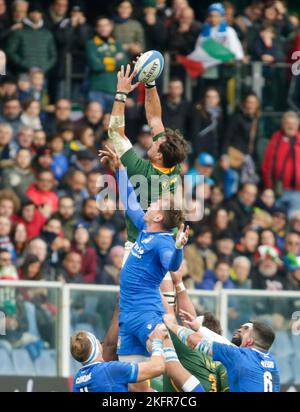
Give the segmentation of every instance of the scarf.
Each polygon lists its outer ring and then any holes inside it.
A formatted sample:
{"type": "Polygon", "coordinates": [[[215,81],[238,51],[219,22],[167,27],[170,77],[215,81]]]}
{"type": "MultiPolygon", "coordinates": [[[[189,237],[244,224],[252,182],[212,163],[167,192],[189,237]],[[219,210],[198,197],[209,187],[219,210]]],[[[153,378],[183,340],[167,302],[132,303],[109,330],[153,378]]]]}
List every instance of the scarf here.
{"type": "Polygon", "coordinates": [[[44,23],[43,19],[41,19],[39,23],[36,24],[32,22],[29,18],[25,17],[23,21],[24,25],[26,25],[32,28],[33,29],[39,29],[43,27],[44,23]]]}
{"type": "MultiPolygon", "coordinates": [[[[228,27],[227,23],[224,19],[219,25],[217,28],[218,33],[217,38],[218,36],[218,40],[223,41],[226,36],[227,27],[228,27]]],[[[211,37],[211,33],[213,28],[211,24],[207,22],[203,25],[202,33],[201,31],[201,37],[206,38],[207,38],[211,37]]]]}

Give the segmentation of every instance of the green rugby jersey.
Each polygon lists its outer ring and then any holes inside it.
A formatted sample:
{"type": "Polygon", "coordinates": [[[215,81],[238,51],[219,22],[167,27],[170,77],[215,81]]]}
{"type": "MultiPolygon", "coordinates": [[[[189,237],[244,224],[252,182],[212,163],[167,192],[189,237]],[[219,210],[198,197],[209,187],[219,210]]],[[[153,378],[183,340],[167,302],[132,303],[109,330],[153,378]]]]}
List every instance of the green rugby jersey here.
{"type": "MultiPolygon", "coordinates": [[[[150,160],[147,160],[140,158],[132,147],[122,155],[121,160],[123,164],[127,169],[128,177],[131,178],[132,176],[139,175],[145,176],[148,182],[147,205],[144,205],[144,208],[148,207],[152,201],[156,201],[161,194],[165,192],[169,192],[174,193],[178,184],[180,176],[180,166],[179,164],[171,168],[160,168],[153,165],[150,160]],[[151,178],[155,183],[155,179],[159,180],[159,184],[155,184],[151,185],[151,178]]],[[[128,235],[128,241],[135,242],[138,232],[134,224],[126,214],[126,223],[128,235]]],[[[141,199],[144,196],[140,196],[141,199]]]]}
{"type": "MultiPolygon", "coordinates": [[[[206,392],[229,392],[229,387],[226,368],[219,362],[213,361],[211,357],[205,355],[188,347],[181,342],[174,333],[170,332],[170,335],[179,360],[185,369],[187,370],[200,381],[206,392]]],[[[164,392],[180,392],[182,388],[177,388],[176,386],[167,375],[164,375],[164,383],[163,388],[164,392]]]]}

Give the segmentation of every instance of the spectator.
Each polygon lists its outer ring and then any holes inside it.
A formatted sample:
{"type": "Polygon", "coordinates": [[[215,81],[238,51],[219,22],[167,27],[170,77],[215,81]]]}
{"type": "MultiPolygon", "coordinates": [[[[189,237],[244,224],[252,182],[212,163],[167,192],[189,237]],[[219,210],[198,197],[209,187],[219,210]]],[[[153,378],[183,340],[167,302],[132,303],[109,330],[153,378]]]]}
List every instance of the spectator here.
{"type": "MultiPolygon", "coordinates": [[[[266,63],[270,63],[281,62],[285,60],[284,51],[280,41],[280,37],[276,37],[276,33],[274,27],[269,24],[264,24],[253,46],[253,60],[261,61],[266,63]]],[[[265,69],[265,76],[271,78],[270,68],[265,69]]]]}
{"type": "Polygon", "coordinates": [[[51,170],[51,168],[53,163],[53,159],[52,150],[47,146],[43,146],[45,147],[40,147],[36,152],[33,163],[35,173],[37,173],[43,170],[51,170]]]}
{"type": "Polygon", "coordinates": [[[42,265],[41,273],[43,274],[43,279],[48,281],[52,281],[56,280],[56,273],[55,268],[48,263],[48,258],[47,243],[42,239],[37,237],[32,239],[31,239],[27,247],[27,255],[34,255],[38,258],[42,265]]]}
{"type": "Polygon", "coordinates": [[[11,255],[12,260],[15,261],[16,259],[16,253],[14,245],[10,239],[10,235],[12,227],[12,224],[8,217],[2,216],[0,216],[0,249],[4,249],[8,251],[11,255]]]}
{"type": "Polygon", "coordinates": [[[287,234],[285,238],[285,253],[289,255],[292,255],[296,257],[300,256],[300,237],[298,233],[294,232],[291,232],[287,234]]]}
{"type": "Polygon", "coordinates": [[[5,0],[1,0],[0,3],[0,48],[3,49],[5,44],[5,41],[10,31],[10,26],[11,24],[7,9],[6,3],[5,0]]]}
{"type": "Polygon", "coordinates": [[[178,17],[169,28],[168,49],[175,54],[187,55],[193,51],[195,47],[196,42],[200,32],[201,26],[199,22],[195,21],[195,17],[193,9],[189,7],[184,7],[181,11],[178,17]]]}
{"type": "Polygon", "coordinates": [[[287,216],[285,210],[282,208],[275,208],[272,215],[273,220],[273,224],[272,229],[275,232],[276,236],[276,242],[279,249],[282,250],[284,246],[284,239],[286,234],[287,226],[287,216]]]}
{"type": "Polygon", "coordinates": [[[58,208],[58,197],[54,190],[55,182],[53,174],[50,170],[43,170],[38,172],[37,179],[36,183],[30,185],[26,193],[29,198],[33,201],[36,206],[42,206],[48,203],[51,207],[52,213],[56,212],[58,208]]]}
{"type": "Polygon", "coordinates": [[[81,272],[85,283],[95,283],[97,266],[97,258],[95,249],[89,245],[90,241],[90,236],[88,230],[79,224],[76,229],[74,233],[74,240],[71,246],[71,250],[76,252],[81,255],[82,261],[82,265],[81,272]]]}
{"type": "MultiPolygon", "coordinates": [[[[0,250],[0,281],[3,280],[17,280],[19,279],[17,271],[12,261],[12,253],[6,249],[1,247],[0,250]]],[[[1,221],[0,224],[1,226],[1,221]]]]}
{"type": "Polygon", "coordinates": [[[33,281],[42,280],[42,264],[37,256],[33,255],[27,255],[27,256],[22,266],[19,271],[20,273],[20,278],[24,280],[31,280],[33,281]]]}
{"type": "Polygon", "coordinates": [[[95,197],[99,192],[99,190],[101,186],[101,181],[102,175],[100,171],[94,170],[90,172],[89,172],[87,176],[87,180],[86,187],[88,194],[89,197],[95,197]]]}
{"type": "Polygon", "coordinates": [[[270,189],[264,189],[261,194],[259,198],[257,199],[256,206],[260,209],[264,210],[267,212],[272,214],[275,208],[274,209],[276,197],[275,196],[274,190],[270,189]]]}
{"type": "Polygon", "coordinates": [[[227,143],[229,157],[230,157],[231,166],[239,169],[243,164],[245,160],[245,155],[249,155],[254,159],[256,156],[256,147],[258,139],[259,125],[260,103],[258,97],[254,94],[248,94],[243,98],[241,106],[231,117],[227,126],[225,139],[227,143]]]}
{"type": "Polygon", "coordinates": [[[81,131],[84,127],[88,127],[92,129],[97,141],[102,136],[103,128],[103,123],[102,125],[103,117],[103,107],[96,101],[90,101],[85,105],[84,115],[81,119],[74,123],[74,130],[76,135],[80,129],[81,131]]]}
{"type": "Polygon", "coordinates": [[[52,158],[51,169],[53,173],[56,180],[61,180],[67,171],[69,166],[69,162],[68,158],[65,154],[64,146],[64,142],[63,137],[59,134],[57,134],[53,136],[49,142],[49,144],[52,154],[52,158]]]}
{"type": "Polygon", "coordinates": [[[104,227],[100,227],[95,237],[96,248],[97,258],[97,271],[96,282],[102,284],[102,274],[104,266],[108,263],[108,259],[109,253],[113,243],[113,236],[114,234],[111,228],[103,226],[104,227]]]}
{"type": "Polygon", "coordinates": [[[82,261],[81,255],[80,254],[73,251],[72,251],[67,254],[63,260],[62,267],[59,272],[58,278],[62,281],[68,283],[84,283],[84,279],[81,273],[82,261]]]}
{"type": "Polygon", "coordinates": [[[25,225],[22,223],[17,223],[16,225],[15,223],[12,239],[15,246],[17,255],[16,266],[20,267],[24,260],[26,246],[28,241],[28,238],[25,225]]]}
{"type": "Polygon", "coordinates": [[[19,101],[16,97],[10,97],[3,102],[2,113],[0,119],[1,122],[9,124],[12,127],[13,131],[13,136],[14,138],[17,134],[22,124],[20,119],[22,111],[22,108],[19,101]]]}
{"type": "Polygon", "coordinates": [[[239,256],[234,259],[230,276],[234,284],[234,288],[241,289],[251,289],[250,270],[251,272],[251,263],[249,259],[243,256],[239,256]]]}
{"type": "Polygon", "coordinates": [[[276,236],[274,232],[270,229],[265,229],[260,232],[260,244],[262,245],[269,246],[274,248],[278,251],[279,255],[281,253],[279,249],[277,247],[276,240],[276,236]]]}
{"type": "Polygon", "coordinates": [[[287,268],[288,271],[286,281],[286,290],[299,291],[300,291],[300,261],[299,257],[292,256],[288,256],[285,260],[285,264],[287,268]]]}
{"type": "Polygon", "coordinates": [[[285,281],[284,277],[284,273],[281,268],[282,264],[279,258],[277,251],[273,248],[266,246],[261,246],[258,248],[257,259],[257,268],[253,275],[253,283],[252,285],[253,289],[261,289],[273,291],[279,291],[284,289],[285,281]]]}
{"type": "MultiPolygon", "coordinates": [[[[0,90],[1,100],[5,100],[13,98],[18,98],[18,94],[19,90],[18,89],[18,84],[14,76],[8,75],[1,79],[0,88],[0,90]]],[[[2,103],[1,101],[1,105],[2,107],[2,103]]]]}
{"type": "Polygon", "coordinates": [[[227,230],[223,230],[218,236],[215,240],[215,249],[218,259],[224,259],[230,262],[232,261],[234,254],[234,250],[235,244],[231,232],[227,230]]]}
{"type": "Polygon", "coordinates": [[[300,143],[299,120],[298,115],[293,112],[286,112],[282,119],[282,129],[274,133],[267,146],[262,165],[262,174],[265,187],[274,189],[277,196],[282,196],[278,204],[282,205],[288,209],[289,216],[300,209],[300,175],[298,168],[300,161],[300,143]]]}
{"type": "Polygon", "coordinates": [[[119,276],[121,270],[124,257],[124,247],[120,246],[115,246],[111,248],[108,259],[109,260],[109,264],[105,265],[103,271],[101,278],[102,276],[102,283],[106,284],[110,284],[119,285],[120,281],[119,276]]]}
{"type": "Polygon", "coordinates": [[[27,16],[29,7],[29,3],[27,1],[23,0],[14,0],[13,4],[12,5],[12,19],[14,24],[13,25],[11,29],[14,31],[23,28],[23,21],[27,16]]]}
{"type": "Polygon", "coordinates": [[[192,109],[192,113],[190,121],[190,132],[192,147],[191,159],[193,160],[203,151],[208,153],[215,157],[219,156],[222,146],[220,138],[223,124],[222,117],[221,100],[219,91],[214,86],[206,89],[202,100],[192,109]]]}
{"type": "Polygon", "coordinates": [[[97,229],[98,225],[98,221],[99,211],[96,200],[94,197],[88,197],[88,198],[84,200],[82,207],[82,211],[80,219],[78,220],[78,224],[80,224],[87,228],[90,234],[93,234],[97,229]]]}
{"type": "Polygon", "coordinates": [[[23,148],[32,150],[33,144],[33,140],[34,132],[32,128],[28,126],[22,126],[19,130],[17,136],[17,143],[19,148],[23,148]]]}
{"type": "Polygon", "coordinates": [[[28,99],[30,100],[25,101],[23,105],[24,110],[20,118],[21,121],[23,125],[29,127],[34,130],[40,130],[42,126],[41,124],[40,115],[41,107],[39,101],[37,101],[33,99],[28,99]]]}
{"type": "Polygon", "coordinates": [[[230,219],[228,211],[224,208],[221,207],[215,210],[214,210],[210,217],[210,226],[213,228],[212,231],[214,239],[218,238],[221,233],[222,235],[222,232],[230,230],[230,219]]]}
{"type": "MultiPolygon", "coordinates": [[[[104,111],[109,112],[111,111],[116,89],[116,74],[119,68],[127,63],[127,57],[120,43],[112,37],[113,29],[113,25],[112,21],[104,17],[99,17],[96,22],[96,33],[94,37],[88,41],[86,45],[87,61],[90,73],[89,75],[90,89],[88,96],[89,100],[96,101],[103,107],[104,111]]],[[[124,34],[122,31],[122,39],[125,39],[124,34]]]]}
{"type": "Polygon", "coordinates": [[[19,73],[28,71],[34,67],[38,67],[47,73],[54,65],[56,61],[56,50],[52,33],[44,27],[42,7],[37,3],[32,3],[29,7],[28,19],[26,16],[23,21],[24,28],[16,31],[10,35],[7,46],[6,51],[8,59],[14,67],[16,73],[19,73]]]}
{"type": "Polygon", "coordinates": [[[16,157],[15,165],[9,168],[4,168],[2,175],[2,185],[4,189],[12,188],[20,198],[24,197],[27,190],[30,185],[34,182],[35,178],[31,168],[32,155],[29,149],[22,149],[22,148],[18,150],[16,157]]]}
{"type": "Polygon", "coordinates": [[[13,141],[13,132],[12,127],[8,124],[4,123],[0,123],[0,170],[6,167],[12,166],[14,162],[12,160],[16,152],[17,148],[13,141]]]}
{"type": "Polygon", "coordinates": [[[75,206],[75,211],[80,213],[82,206],[84,201],[88,196],[86,188],[86,175],[82,171],[78,170],[71,170],[66,177],[66,184],[65,189],[59,190],[59,197],[64,196],[68,196],[73,198],[75,206]]]}
{"type": "Polygon", "coordinates": [[[136,56],[145,50],[145,44],[144,31],[142,25],[136,20],[132,19],[133,7],[131,0],[122,0],[118,3],[117,10],[117,15],[114,19],[115,23],[114,34],[117,41],[121,43],[123,48],[128,54],[132,58],[136,56]]]}
{"type": "Polygon", "coordinates": [[[226,289],[234,289],[234,283],[230,279],[230,264],[226,261],[221,260],[217,262],[214,270],[208,270],[204,273],[202,283],[196,284],[196,288],[208,290],[218,290],[223,288],[226,289]]]}
{"type": "Polygon", "coordinates": [[[217,260],[217,256],[215,254],[210,248],[212,245],[212,233],[209,227],[204,226],[198,228],[194,236],[194,243],[187,246],[185,252],[185,258],[187,262],[188,267],[188,271],[192,279],[196,282],[201,283],[203,275],[206,270],[213,270],[215,266],[217,260]]]}
{"type": "Polygon", "coordinates": [[[191,181],[190,179],[189,183],[192,187],[193,188],[198,185],[202,183],[206,180],[210,182],[211,183],[213,183],[211,176],[213,172],[213,168],[215,164],[215,160],[214,159],[209,153],[203,152],[197,157],[197,158],[194,164],[194,167],[189,170],[187,174],[189,176],[191,176],[191,181]]]}
{"type": "Polygon", "coordinates": [[[70,121],[71,113],[71,101],[64,98],[62,98],[56,101],[54,109],[54,113],[48,113],[43,122],[43,128],[47,135],[51,136],[55,134],[55,133],[59,133],[59,128],[63,127],[67,123],[70,121]]]}
{"type": "Polygon", "coordinates": [[[240,241],[241,242],[236,245],[236,251],[239,256],[243,256],[248,258],[253,266],[255,262],[255,256],[256,252],[259,242],[259,237],[258,233],[254,230],[251,229],[246,231],[245,232],[241,237],[240,241]]]}
{"type": "Polygon", "coordinates": [[[7,219],[11,219],[13,215],[14,214],[18,212],[20,208],[20,200],[16,194],[12,191],[7,189],[5,190],[1,190],[0,193],[0,216],[3,216],[9,218],[7,219]]]}
{"type": "Polygon", "coordinates": [[[74,231],[76,222],[75,207],[73,198],[69,196],[61,196],[59,199],[59,204],[57,213],[52,216],[60,221],[62,230],[66,239],[70,241],[73,239],[74,231]]]}
{"type": "Polygon", "coordinates": [[[257,195],[257,185],[250,183],[244,183],[241,187],[236,197],[235,197],[227,202],[227,207],[230,212],[235,232],[238,233],[249,224],[252,218],[253,213],[257,195]]]}
{"type": "Polygon", "coordinates": [[[183,97],[184,89],[182,81],[178,78],[174,78],[170,80],[168,87],[168,94],[163,98],[162,103],[163,123],[166,127],[174,129],[178,129],[185,137],[187,133],[190,113],[190,103],[183,97]]]}
{"type": "Polygon", "coordinates": [[[34,131],[33,144],[33,149],[35,153],[40,147],[46,146],[46,134],[44,130],[42,129],[34,131]]]}
{"type": "Polygon", "coordinates": [[[137,143],[135,143],[134,148],[134,149],[139,156],[143,158],[147,158],[147,155],[148,151],[152,145],[153,139],[150,127],[146,124],[147,125],[143,125],[140,131],[137,136],[137,143]]]}
{"type": "Polygon", "coordinates": [[[143,8],[143,18],[142,22],[144,30],[146,50],[153,50],[164,51],[167,43],[167,38],[168,34],[166,26],[164,23],[164,18],[160,14],[157,8],[158,6],[156,0],[144,0],[142,4],[143,8]]]}

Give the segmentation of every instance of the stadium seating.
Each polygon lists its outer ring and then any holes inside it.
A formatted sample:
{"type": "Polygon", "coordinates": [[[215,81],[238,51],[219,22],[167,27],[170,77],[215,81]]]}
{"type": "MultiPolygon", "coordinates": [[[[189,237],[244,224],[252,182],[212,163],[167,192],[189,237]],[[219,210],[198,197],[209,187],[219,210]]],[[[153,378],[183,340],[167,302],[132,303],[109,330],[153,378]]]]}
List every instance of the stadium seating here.
{"type": "Polygon", "coordinates": [[[36,376],[36,373],[34,365],[26,349],[14,349],[12,353],[12,358],[14,367],[16,371],[16,374],[22,376],[36,376]]]}
{"type": "Polygon", "coordinates": [[[13,364],[10,356],[7,350],[0,348],[0,375],[15,375],[16,373],[15,368],[13,364]]]}
{"type": "Polygon", "coordinates": [[[54,350],[43,350],[40,356],[36,359],[34,363],[37,377],[38,376],[56,376],[57,374],[56,359],[56,351],[54,350]]]}

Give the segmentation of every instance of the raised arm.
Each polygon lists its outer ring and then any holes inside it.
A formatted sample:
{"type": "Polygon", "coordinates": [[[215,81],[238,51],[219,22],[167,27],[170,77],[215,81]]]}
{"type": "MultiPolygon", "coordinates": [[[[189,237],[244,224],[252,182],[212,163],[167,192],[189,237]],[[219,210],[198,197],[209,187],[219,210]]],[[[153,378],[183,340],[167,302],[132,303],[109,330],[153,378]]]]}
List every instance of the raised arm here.
{"type": "Polygon", "coordinates": [[[118,80],[117,85],[117,91],[110,119],[108,134],[114,145],[117,155],[120,157],[125,153],[133,146],[125,134],[125,106],[127,95],[137,87],[138,83],[132,86],[132,81],[135,73],[130,74],[130,65],[127,65],[125,70],[123,65],[117,75],[118,80]]]}
{"type": "Polygon", "coordinates": [[[148,124],[151,129],[153,137],[160,137],[166,131],[162,122],[162,111],[160,99],[158,94],[157,89],[154,82],[154,84],[150,84],[145,86],[145,108],[146,116],[148,124]]]}
{"type": "Polygon", "coordinates": [[[123,204],[125,208],[127,215],[137,228],[138,230],[142,230],[145,226],[144,217],[145,214],[140,205],[137,199],[137,197],[133,187],[128,177],[126,168],[121,168],[116,171],[116,173],[118,184],[120,197],[123,204]]]}
{"type": "Polygon", "coordinates": [[[186,244],[188,240],[189,232],[189,225],[184,231],[184,224],[182,224],[177,234],[175,246],[175,250],[172,251],[170,248],[164,248],[159,250],[161,263],[166,271],[177,271],[181,265],[183,258],[183,248],[186,244]]]}

